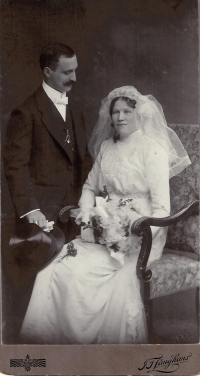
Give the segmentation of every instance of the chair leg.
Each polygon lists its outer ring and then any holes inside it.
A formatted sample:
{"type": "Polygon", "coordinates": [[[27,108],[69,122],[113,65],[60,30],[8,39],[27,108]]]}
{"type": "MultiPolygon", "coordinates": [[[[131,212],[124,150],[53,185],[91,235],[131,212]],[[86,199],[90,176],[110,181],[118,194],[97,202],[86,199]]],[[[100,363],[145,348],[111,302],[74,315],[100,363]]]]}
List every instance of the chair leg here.
{"type": "Polygon", "coordinates": [[[159,336],[154,332],[153,323],[153,301],[154,300],[150,299],[150,281],[146,282],[142,282],[141,285],[141,294],[143,301],[145,312],[147,326],[148,336],[148,343],[151,344],[160,344],[164,343],[162,338],[159,336]]]}
{"type": "Polygon", "coordinates": [[[148,307],[148,311],[146,311],[147,322],[148,334],[149,340],[149,344],[161,344],[165,343],[164,340],[164,338],[155,333],[154,329],[153,320],[153,313],[154,315],[153,308],[153,299],[149,299],[148,307]]]}
{"type": "Polygon", "coordinates": [[[200,291],[199,287],[197,287],[196,292],[196,323],[198,330],[199,336],[199,340],[200,338],[199,326],[200,324],[199,320],[200,306],[200,291]]]}
{"type": "Polygon", "coordinates": [[[152,321],[152,306],[150,298],[150,281],[146,282],[142,281],[141,284],[141,294],[144,306],[145,312],[146,320],[148,335],[148,343],[152,343],[152,321]]]}

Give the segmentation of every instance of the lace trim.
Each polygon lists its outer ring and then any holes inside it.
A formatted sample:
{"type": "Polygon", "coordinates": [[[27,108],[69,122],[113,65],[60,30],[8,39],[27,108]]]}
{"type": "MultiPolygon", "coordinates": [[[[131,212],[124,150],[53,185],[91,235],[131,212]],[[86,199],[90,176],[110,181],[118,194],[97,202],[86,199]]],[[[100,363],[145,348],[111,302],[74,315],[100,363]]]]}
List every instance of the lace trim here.
{"type": "Polygon", "coordinates": [[[129,136],[119,140],[118,144],[117,142],[117,147],[120,146],[118,147],[125,146],[127,149],[127,144],[132,144],[138,142],[139,139],[144,135],[142,129],[140,129],[136,131],[129,135],[129,136]]]}
{"type": "Polygon", "coordinates": [[[150,198],[150,192],[144,193],[137,193],[129,194],[131,193],[125,194],[123,194],[123,195],[116,192],[109,192],[109,196],[111,199],[116,197],[118,198],[122,198],[123,200],[130,199],[146,198],[150,198]]]}
{"type": "Polygon", "coordinates": [[[127,317],[128,328],[127,333],[132,335],[136,340],[138,335],[137,331],[139,320],[140,322],[139,315],[140,315],[143,308],[143,304],[139,302],[133,302],[129,301],[128,304],[128,319],[127,317]]]}
{"type": "MultiPolygon", "coordinates": [[[[188,156],[185,157],[185,158],[181,160],[177,163],[176,164],[171,166],[169,169],[171,176],[169,177],[172,177],[176,175],[186,168],[187,166],[191,164],[191,162],[188,156]]],[[[181,159],[180,157],[179,159],[181,159]]]]}

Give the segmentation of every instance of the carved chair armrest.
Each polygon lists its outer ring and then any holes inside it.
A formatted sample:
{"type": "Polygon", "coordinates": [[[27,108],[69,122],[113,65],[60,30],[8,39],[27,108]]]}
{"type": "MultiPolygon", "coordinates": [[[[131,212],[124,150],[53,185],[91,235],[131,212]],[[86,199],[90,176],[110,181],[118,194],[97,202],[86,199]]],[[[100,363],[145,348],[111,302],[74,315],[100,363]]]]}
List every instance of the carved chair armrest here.
{"type": "MultiPolygon", "coordinates": [[[[148,282],[151,278],[152,274],[151,270],[146,270],[146,266],[148,261],[151,249],[152,243],[152,235],[150,226],[164,227],[176,224],[176,223],[192,214],[198,214],[199,208],[199,201],[197,200],[185,207],[180,211],[176,214],[164,218],[142,217],[140,218],[133,223],[131,227],[131,233],[142,237],[142,243],[140,253],[139,255],[136,269],[138,278],[148,282]]],[[[71,209],[75,209],[78,207],[74,205],[70,205],[63,208],[59,213],[58,218],[62,223],[66,223],[69,221],[71,209]]]]}
{"type": "Polygon", "coordinates": [[[66,223],[68,222],[70,217],[70,213],[72,209],[77,209],[78,207],[74,205],[68,205],[70,206],[65,206],[65,207],[61,209],[58,215],[58,218],[61,223],[66,223]]]}
{"type": "Polygon", "coordinates": [[[136,270],[138,278],[143,280],[146,282],[150,280],[152,275],[151,270],[146,270],[146,266],[148,261],[151,249],[152,243],[152,235],[150,226],[164,227],[176,224],[176,223],[192,214],[198,214],[199,210],[199,200],[196,200],[182,209],[182,210],[175,214],[167,217],[161,218],[146,217],[142,217],[137,220],[132,224],[131,229],[131,233],[142,237],[142,243],[140,252],[137,263],[136,270]]]}

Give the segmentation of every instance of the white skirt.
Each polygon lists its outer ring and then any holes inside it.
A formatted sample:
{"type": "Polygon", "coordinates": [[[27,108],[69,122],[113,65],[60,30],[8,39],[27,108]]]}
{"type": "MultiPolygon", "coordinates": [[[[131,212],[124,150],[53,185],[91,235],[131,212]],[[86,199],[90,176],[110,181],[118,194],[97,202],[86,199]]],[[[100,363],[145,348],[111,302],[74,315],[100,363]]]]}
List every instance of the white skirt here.
{"type": "Polygon", "coordinates": [[[66,244],[57,258],[37,275],[31,298],[21,330],[21,337],[24,343],[51,344],[131,344],[147,343],[147,334],[144,310],[140,294],[140,284],[136,274],[137,252],[125,257],[125,265],[121,265],[117,260],[112,257],[106,247],[102,245],[83,242],[78,238],[72,242],[77,250],[77,257],[65,256],[67,252],[66,244]]]}

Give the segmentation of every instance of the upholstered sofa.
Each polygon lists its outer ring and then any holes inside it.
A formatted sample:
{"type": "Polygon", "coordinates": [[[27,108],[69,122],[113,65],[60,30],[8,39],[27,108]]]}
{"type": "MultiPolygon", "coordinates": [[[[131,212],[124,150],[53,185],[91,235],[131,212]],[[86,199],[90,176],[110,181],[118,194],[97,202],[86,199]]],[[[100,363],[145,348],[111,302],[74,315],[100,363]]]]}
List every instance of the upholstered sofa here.
{"type": "Polygon", "coordinates": [[[177,133],[189,155],[192,163],[190,166],[177,176],[172,178],[170,182],[171,198],[171,215],[167,220],[163,219],[156,223],[149,218],[145,218],[134,223],[132,227],[132,232],[142,236],[143,239],[141,252],[138,261],[137,270],[138,276],[141,280],[141,287],[146,311],[149,334],[149,342],[154,343],[194,343],[199,342],[198,332],[200,271],[199,266],[199,221],[198,210],[199,204],[198,200],[199,186],[199,127],[196,125],[168,125],[177,133]],[[149,265],[148,270],[146,268],[147,261],[151,246],[151,238],[150,225],[164,226],[169,225],[166,247],[160,260],[156,261],[149,265]]]}

